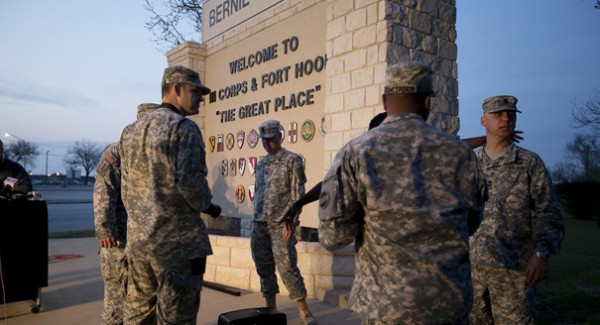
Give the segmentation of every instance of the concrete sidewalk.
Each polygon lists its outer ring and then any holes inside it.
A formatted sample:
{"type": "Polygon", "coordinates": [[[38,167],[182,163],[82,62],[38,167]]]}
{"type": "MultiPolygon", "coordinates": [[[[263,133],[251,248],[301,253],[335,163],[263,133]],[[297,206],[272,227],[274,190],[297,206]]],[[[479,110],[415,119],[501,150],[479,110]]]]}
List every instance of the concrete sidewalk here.
{"type": "MultiPolygon", "coordinates": [[[[81,238],[77,239],[49,239],[49,270],[48,287],[42,289],[41,303],[43,307],[39,313],[31,313],[31,301],[14,302],[4,305],[0,304],[0,325],[44,325],[48,324],[65,325],[98,325],[101,321],[103,287],[99,264],[100,260],[98,253],[99,246],[96,238],[81,238]]],[[[243,291],[239,297],[208,288],[204,288],[202,292],[200,309],[197,325],[217,325],[219,314],[233,310],[264,306],[264,300],[260,293],[243,291]]],[[[313,300],[309,300],[309,306],[321,325],[333,325],[340,324],[357,325],[361,323],[360,317],[349,310],[330,303],[313,300]]],[[[295,303],[286,296],[280,295],[277,298],[279,310],[287,315],[288,324],[293,325],[302,324],[295,303]]]]}

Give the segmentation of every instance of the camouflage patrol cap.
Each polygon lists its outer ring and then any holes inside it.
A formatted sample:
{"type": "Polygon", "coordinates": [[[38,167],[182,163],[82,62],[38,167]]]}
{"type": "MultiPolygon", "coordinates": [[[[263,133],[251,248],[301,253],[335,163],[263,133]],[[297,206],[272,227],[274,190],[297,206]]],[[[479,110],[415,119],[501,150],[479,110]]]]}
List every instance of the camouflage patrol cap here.
{"type": "Polygon", "coordinates": [[[259,138],[272,138],[283,130],[283,128],[278,120],[268,120],[263,122],[262,122],[259,127],[259,138]]]}
{"type": "Polygon", "coordinates": [[[163,75],[162,86],[169,84],[182,82],[189,83],[194,85],[200,89],[202,95],[210,94],[210,89],[201,83],[199,74],[193,70],[182,66],[173,66],[165,69],[163,75]]]}
{"type": "Polygon", "coordinates": [[[143,103],[137,106],[137,117],[138,119],[144,115],[145,115],[155,110],[159,107],[159,105],[154,103],[143,103]]]}
{"type": "Polygon", "coordinates": [[[433,93],[432,71],[428,66],[423,63],[414,61],[405,61],[390,66],[387,68],[384,89],[384,94],[399,94],[422,93],[433,93]]]}
{"type": "Polygon", "coordinates": [[[518,101],[516,97],[508,95],[504,95],[500,96],[496,96],[488,98],[483,101],[482,108],[485,113],[490,113],[507,110],[510,111],[515,111],[520,113],[522,112],[517,109],[516,105],[518,101]]]}

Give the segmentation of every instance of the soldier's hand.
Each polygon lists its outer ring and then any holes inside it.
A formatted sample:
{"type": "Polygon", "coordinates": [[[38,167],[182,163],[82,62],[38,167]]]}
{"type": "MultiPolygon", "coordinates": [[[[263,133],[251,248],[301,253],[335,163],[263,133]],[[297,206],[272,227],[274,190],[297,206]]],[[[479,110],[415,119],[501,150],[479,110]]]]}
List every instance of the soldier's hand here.
{"type": "Polygon", "coordinates": [[[296,203],[293,203],[283,216],[279,221],[278,223],[280,224],[284,222],[289,222],[299,218],[299,217],[301,210],[296,203]]]}
{"type": "Polygon", "coordinates": [[[521,131],[515,130],[512,134],[512,141],[516,143],[518,143],[524,139],[521,135],[522,134],[525,132],[521,131]]]}
{"type": "Polygon", "coordinates": [[[209,207],[203,212],[207,214],[214,218],[218,218],[220,215],[222,211],[221,207],[218,205],[211,203],[209,207]]]}
{"type": "Polygon", "coordinates": [[[118,245],[118,243],[115,237],[111,236],[107,236],[107,237],[100,238],[100,246],[103,248],[108,248],[117,247],[118,245]]]}
{"type": "Polygon", "coordinates": [[[549,269],[548,262],[545,258],[536,256],[537,255],[532,255],[529,259],[527,263],[525,271],[524,271],[528,284],[535,284],[540,281],[546,278],[549,269]]]}
{"type": "Polygon", "coordinates": [[[295,231],[296,227],[300,224],[298,219],[292,219],[294,220],[286,221],[285,224],[283,231],[283,239],[288,240],[294,236],[295,231]]]}

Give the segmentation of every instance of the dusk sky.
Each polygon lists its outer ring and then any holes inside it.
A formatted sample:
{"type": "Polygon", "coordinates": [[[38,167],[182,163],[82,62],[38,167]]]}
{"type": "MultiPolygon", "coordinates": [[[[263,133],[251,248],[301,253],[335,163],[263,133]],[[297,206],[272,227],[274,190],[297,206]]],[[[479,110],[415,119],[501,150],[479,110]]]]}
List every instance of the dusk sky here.
{"type": "MultiPolygon", "coordinates": [[[[143,8],[143,1],[85,1],[81,0],[31,1],[5,0],[0,3],[0,45],[0,135],[5,143],[16,139],[3,136],[8,133],[38,144],[41,153],[33,173],[44,174],[46,151],[49,151],[49,172],[64,172],[63,157],[75,141],[85,139],[96,142],[102,147],[118,139],[123,127],[135,120],[135,108],[141,102],[160,102],[160,81],[167,62],[163,53],[158,51],[152,34],[143,26],[151,14],[143,8]]],[[[575,103],[584,103],[600,85],[600,11],[593,8],[595,0],[457,0],[457,13],[460,137],[483,135],[484,129],[480,126],[481,102],[487,97],[509,94],[519,98],[518,107],[523,113],[518,116],[517,128],[525,132],[525,140],[520,145],[539,154],[550,168],[563,159],[565,146],[580,129],[571,128],[571,110],[575,103]]]]}

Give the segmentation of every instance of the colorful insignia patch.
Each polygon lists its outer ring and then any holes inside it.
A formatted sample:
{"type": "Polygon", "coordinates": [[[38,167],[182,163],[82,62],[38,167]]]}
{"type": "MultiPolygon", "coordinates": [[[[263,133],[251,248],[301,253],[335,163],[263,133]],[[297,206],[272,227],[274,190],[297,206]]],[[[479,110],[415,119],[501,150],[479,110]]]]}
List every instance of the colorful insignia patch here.
{"type": "Polygon", "coordinates": [[[234,135],[232,133],[228,133],[226,137],[226,146],[228,150],[229,150],[233,149],[235,142],[234,135]]]}
{"type": "Polygon", "coordinates": [[[239,158],[238,161],[238,167],[239,175],[242,176],[244,175],[246,164],[246,159],[244,158],[239,158]]]}
{"type": "Polygon", "coordinates": [[[209,148],[210,152],[213,152],[215,148],[216,144],[216,137],[214,136],[210,136],[209,139],[209,148]]]}
{"type": "Polygon", "coordinates": [[[222,176],[227,176],[228,174],[229,164],[227,159],[223,159],[221,163],[221,172],[222,176]]]}
{"type": "Polygon", "coordinates": [[[288,142],[292,143],[296,143],[298,139],[298,124],[295,122],[291,122],[293,123],[289,123],[288,128],[288,142]]]}
{"type": "Polygon", "coordinates": [[[256,146],[258,142],[258,132],[254,129],[253,129],[248,133],[247,138],[247,142],[249,147],[252,148],[256,147],[256,146]]]}
{"type": "Polygon", "coordinates": [[[255,173],[257,162],[257,157],[249,157],[248,160],[248,166],[250,174],[253,176],[255,173]]]}
{"type": "Polygon", "coordinates": [[[248,196],[251,202],[255,201],[254,200],[255,189],[255,185],[253,184],[249,185],[248,186],[248,196]]]}
{"type": "Polygon", "coordinates": [[[240,184],[240,185],[237,186],[236,190],[236,194],[237,202],[239,203],[243,203],[245,199],[246,193],[244,186],[240,184]]]}
{"type": "Polygon", "coordinates": [[[309,142],[314,138],[315,131],[316,131],[314,122],[310,120],[306,120],[302,125],[301,131],[301,135],[304,141],[309,142]]]}
{"type": "Polygon", "coordinates": [[[229,171],[230,176],[234,176],[236,175],[237,165],[237,160],[235,159],[231,159],[229,171]]]}
{"type": "Polygon", "coordinates": [[[237,141],[237,145],[240,150],[243,146],[245,138],[245,132],[243,131],[239,131],[238,130],[236,139],[237,141]]]}
{"type": "Polygon", "coordinates": [[[217,152],[221,152],[224,151],[223,134],[218,134],[217,137],[217,152]]]}

